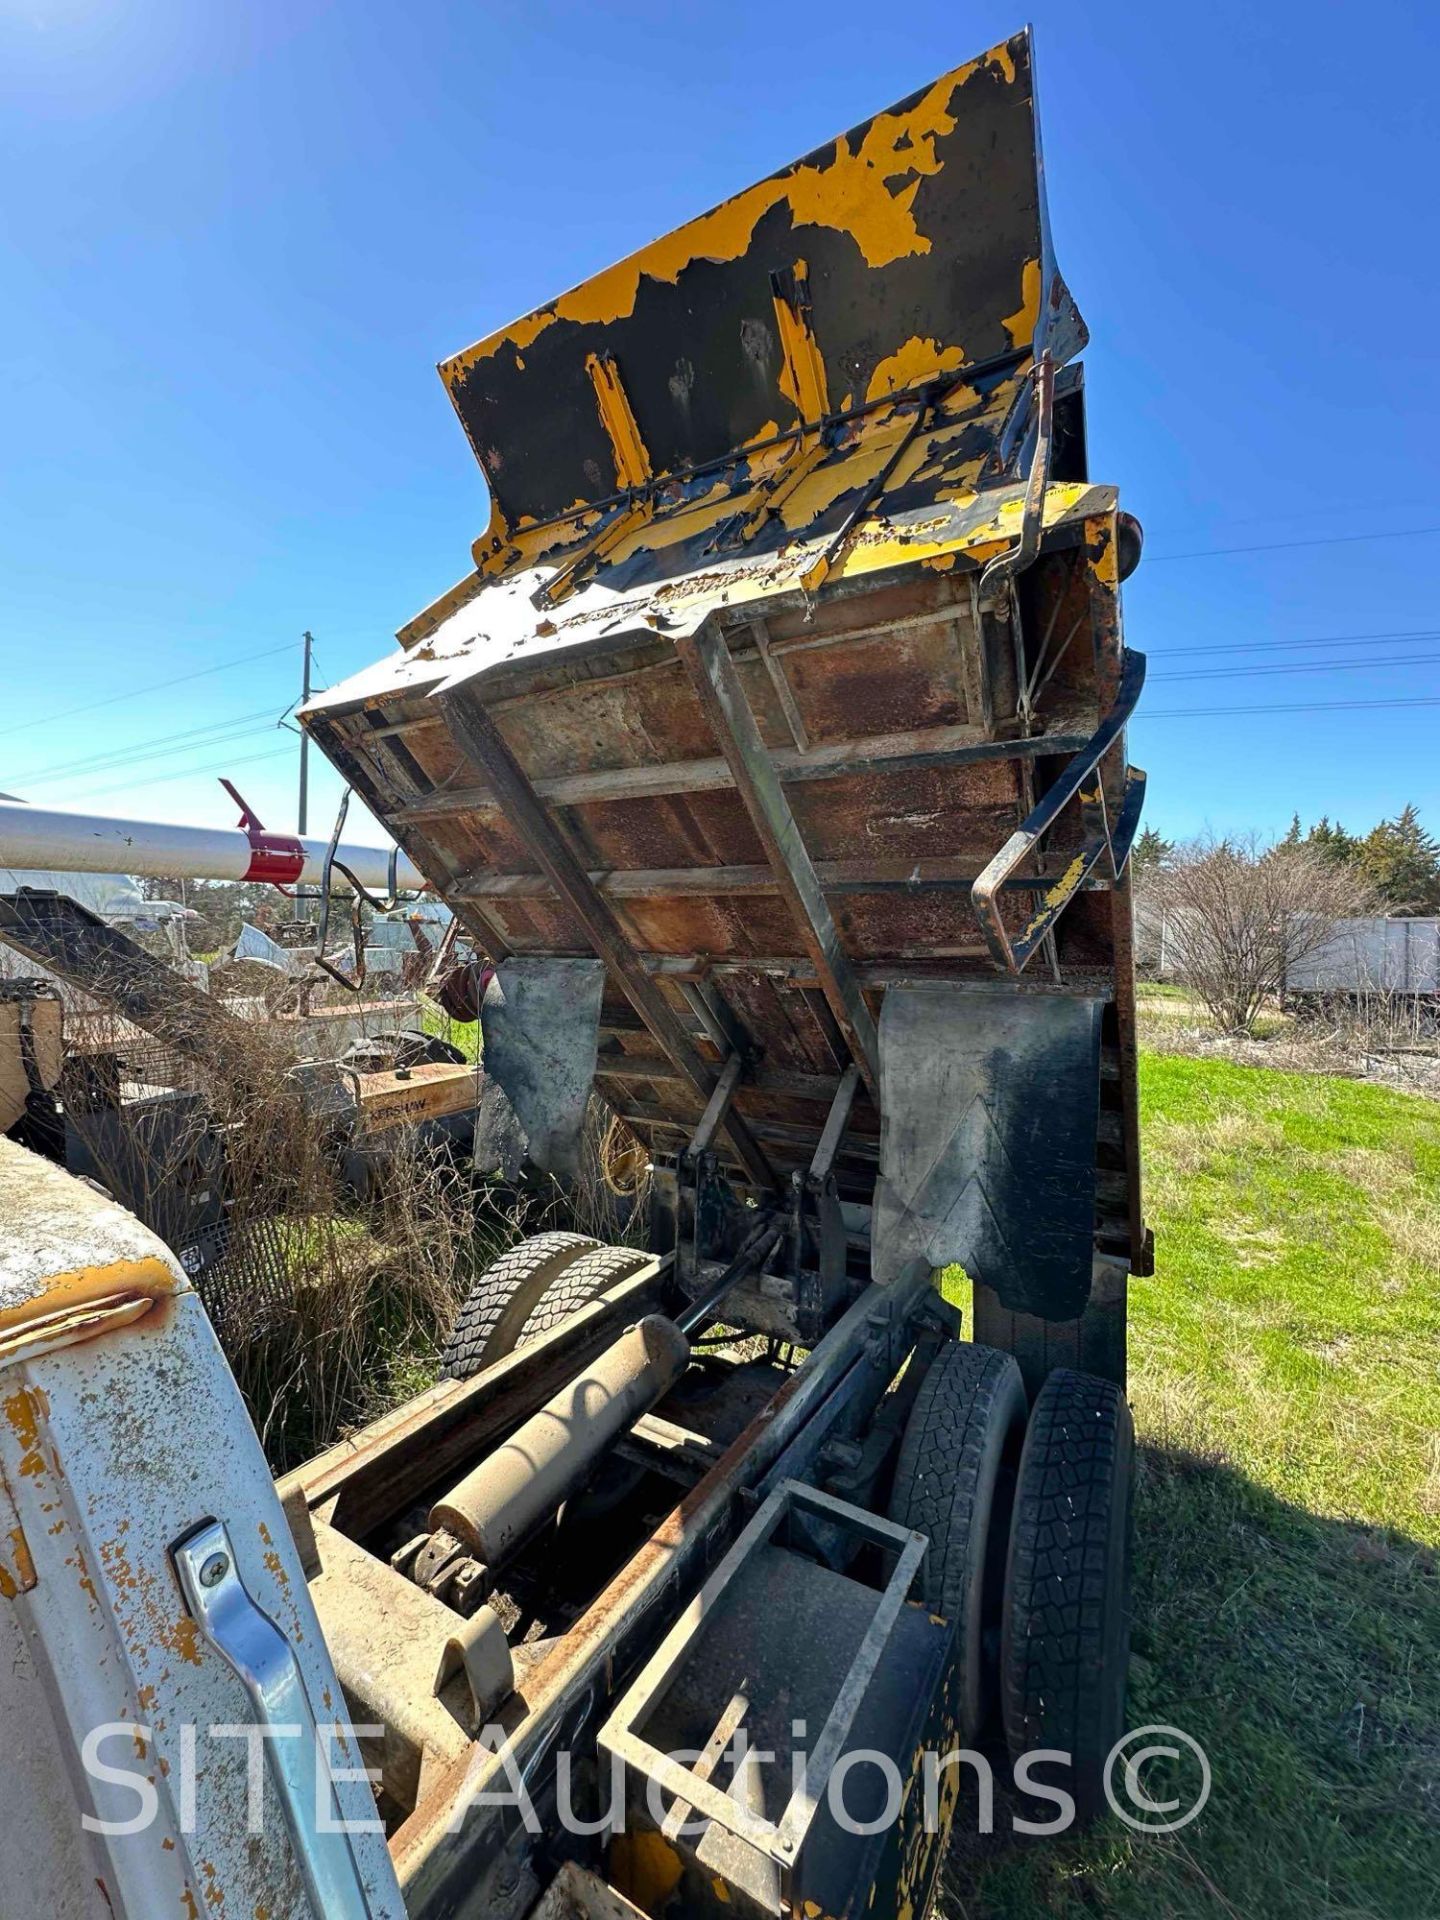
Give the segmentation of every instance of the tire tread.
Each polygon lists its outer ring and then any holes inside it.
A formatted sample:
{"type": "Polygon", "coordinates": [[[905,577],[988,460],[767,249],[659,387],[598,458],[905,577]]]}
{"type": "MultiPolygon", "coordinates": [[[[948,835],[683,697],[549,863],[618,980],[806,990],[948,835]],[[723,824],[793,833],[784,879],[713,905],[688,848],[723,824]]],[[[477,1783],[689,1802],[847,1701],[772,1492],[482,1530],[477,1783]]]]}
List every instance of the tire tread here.
{"type": "Polygon", "coordinates": [[[527,1318],[516,1341],[517,1348],[527,1344],[580,1310],[599,1294],[638,1271],[651,1258],[645,1251],[623,1246],[596,1246],[567,1265],[547,1286],[527,1318]]]}
{"type": "Polygon", "coordinates": [[[520,1241],[498,1257],[473,1284],[447,1340],[442,1359],[442,1378],[467,1380],[512,1350],[526,1320],[547,1288],[574,1261],[600,1244],[592,1237],[567,1231],[549,1231],[520,1241]],[[511,1326],[515,1337],[506,1337],[511,1326]]]}
{"type": "MultiPolygon", "coordinates": [[[[1112,1382],[1060,1368],[1047,1376],[1033,1408],[1020,1468],[1007,1573],[1001,1691],[1006,1736],[1013,1756],[1044,1746],[1071,1752],[1082,1809],[1110,1747],[1123,1729],[1123,1670],[1128,1647],[1128,1574],[1116,1585],[1116,1502],[1121,1503],[1120,1524],[1127,1529],[1133,1426],[1124,1396],[1112,1382]]],[[[1122,1550],[1122,1564],[1128,1568],[1128,1547],[1122,1550]]]]}

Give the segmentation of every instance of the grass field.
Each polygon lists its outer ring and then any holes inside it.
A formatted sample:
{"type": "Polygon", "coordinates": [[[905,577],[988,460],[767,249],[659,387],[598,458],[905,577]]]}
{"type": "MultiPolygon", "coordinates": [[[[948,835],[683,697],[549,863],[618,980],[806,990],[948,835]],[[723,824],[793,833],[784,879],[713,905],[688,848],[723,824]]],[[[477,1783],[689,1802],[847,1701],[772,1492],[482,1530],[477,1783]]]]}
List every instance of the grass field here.
{"type": "Polygon", "coordinates": [[[1113,1917],[1137,1920],[1435,1920],[1440,1895],[1440,1103],[1356,1082],[1152,1053],[1142,1060],[1148,1215],[1157,1235],[1157,1277],[1132,1284],[1131,1393],[1142,1450],[1137,1486],[1136,1633],[1128,1722],[1180,1726],[1203,1743],[1213,1768],[1213,1797],[1198,1821],[1173,1837],[1134,1836],[1113,1821],[1074,1841],[959,1843],[940,1903],[951,1920],[1113,1917]]]}

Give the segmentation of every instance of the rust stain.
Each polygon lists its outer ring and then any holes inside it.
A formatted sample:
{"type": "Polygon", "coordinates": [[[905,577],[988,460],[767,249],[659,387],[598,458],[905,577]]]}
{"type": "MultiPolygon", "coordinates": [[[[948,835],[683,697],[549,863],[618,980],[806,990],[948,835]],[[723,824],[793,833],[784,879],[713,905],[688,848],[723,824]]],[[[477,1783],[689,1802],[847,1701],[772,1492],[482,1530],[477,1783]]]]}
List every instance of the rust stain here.
{"type": "Polygon", "coordinates": [[[166,1643],[180,1658],[197,1667],[201,1665],[198,1629],[194,1620],[187,1615],[182,1615],[175,1624],[166,1643]]]}
{"type": "Polygon", "coordinates": [[[37,1574],[23,1528],[18,1524],[9,1530],[11,1567],[0,1561],[0,1597],[13,1598],[19,1593],[33,1590],[37,1584],[37,1574]]]}
{"type": "Polygon", "coordinates": [[[0,1310],[0,1342],[11,1329],[32,1328],[34,1322],[121,1297],[157,1299],[180,1291],[184,1283],[158,1258],[149,1257],[138,1260],[119,1260],[102,1265],[65,1270],[48,1277],[39,1292],[19,1304],[0,1310]]]}
{"type": "Polygon", "coordinates": [[[4,1404],[5,1416],[21,1448],[18,1471],[24,1478],[38,1479],[45,1473],[45,1460],[40,1438],[41,1410],[32,1389],[22,1388],[6,1397],[4,1404]]]}
{"type": "Polygon", "coordinates": [[[100,1604],[98,1593],[90,1573],[87,1561],[82,1547],[77,1543],[75,1553],[66,1557],[64,1564],[73,1567],[76,1571],[78,1584],[83,1592],[87,1595],[93,1609],[98,1609],[100,1604]]]}
{"type": "Polygon", "coordinates": [[[100,1544],[99,1551],[109,1589],[114,1599],[117,1623],[131,1651],[149,1659],[158,1647],[197,1667],[201,1665],[198,1627],[188,1613],[175,1614],[175,1590],[168,1573],[159,1574],[145,1565],[135,1566],[131,1561],[122,1539],[118,1536],[100,1544]]]}

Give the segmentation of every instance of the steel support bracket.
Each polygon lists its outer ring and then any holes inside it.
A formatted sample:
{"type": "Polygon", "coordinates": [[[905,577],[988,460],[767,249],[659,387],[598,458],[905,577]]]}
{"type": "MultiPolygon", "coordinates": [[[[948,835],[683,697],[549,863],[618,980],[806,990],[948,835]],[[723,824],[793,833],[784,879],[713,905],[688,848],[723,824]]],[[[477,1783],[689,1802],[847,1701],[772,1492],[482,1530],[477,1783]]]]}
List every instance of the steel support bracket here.
{"type": "Polygon", "coordinates": [[[781,896],[789,907],[834,1017],[872,1097],[879,1098],[878,1044],[874,1019],[834,925],[826,897],[716,619],[710,618],[692,635],[678,636],[675,643],[768,859],[781,896]]]}
{"type": "Polygon", "coordinates": [[[1007,974],[1018,975],[1098,866],[1111,885],[1125,868],[1144,804],[1145,776],[1140,769],[1129,768],[1119,814],[1112,825],[1103,797],[1101,761],[1120,743],[1145,681],[1145,655],[1126,650],[1117,702],[1083,750],[1075,756],[975,881],[971,890],[972,906],[993,959],[1007,974]],[[1078,802],[1087,838],[1052,885],[1038,896],[1031,918],[1018,936],[1012,936],[1001,915],[1000,899],[1021,864],[1037,852],[1041,840],[1072,802],[1078,802]]]}

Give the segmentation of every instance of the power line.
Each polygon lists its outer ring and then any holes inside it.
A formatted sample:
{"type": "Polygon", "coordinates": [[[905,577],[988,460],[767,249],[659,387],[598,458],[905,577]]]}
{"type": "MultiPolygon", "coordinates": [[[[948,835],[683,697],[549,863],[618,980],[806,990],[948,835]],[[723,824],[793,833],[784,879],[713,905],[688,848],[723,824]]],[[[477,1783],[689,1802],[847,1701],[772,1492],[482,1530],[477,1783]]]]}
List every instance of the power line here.
{"type": "Polygon", "coordinates": [[[1423,666],[1440,663],[1440,654],[1397,656],[1344,661],[1291,662],[1188,670],[1172,673],[1160,673],[1148,676],[1152,682],[1177,681],[1219,677],[1256,677],[1280,674],[1313,673],[1423,666]]]}
{"type": "Polygon", "coordinates": [[[220,663],[189,673],[170,677],[143,687],[135,688],[80,706],[20,722],[0,730],[0,737],[76,716],[130,699],[226,671],[241,665],[291,652],[291,642],[282,646],[268,649],[220,663]]]}
{"type": "Polygon", "coordinates": [[[1440,706],[1440,695],[1389,699],[1359,700],[1253,706],[1234,706],[1206,709],[1138,710],[1136,718],[1145,721],[1174,718],[1192,719],[1222,717],[1245,717],[1253,715],[1440,706]]]}
{"type": "Polygon", "coordinates": [[[1440,533],[1440,527],[1425,528],[1318,537],[1299,540],[1165,554],[1147,555],[1149,564],[1166,561],[1184,560],[1355,543],[1368,541],[1432,536],[1440,533]]]}
{"type": "MultiPolygon", "coordinates": [[[[279,757],[290,757],[293,751],[289,747],[199,768],[185,768],[147,780],[146,786],[187,778],[203,778],[210,774],[228,774],[237,768],[256,764],[279,757]]],[[[81,790],[74,798],[85,798],[126,791],[126,783],[107,785],[81,790]]]]}
{"type": "Polygon", "coordinates": [[[273,709],[266,708],[243,716],[231,716],[198,729],[192,726],[168,735],[154,736],[119,747],[106,754],[84,756],[76,760],[35,769],[7,772],[7,777],[24,784],[46,784],[71,776],[126,767],[172,752],[180,752],[194,746],[217,743],[220,738],[257,730],[265,722],[273,723],[273,709]]]}
{"type": "Polygon", "coordinates": [[[1229,653],[1280,650],[1305,647],[1324,647],[1356,644],[1368,641],[1387,641],[1399,643],[1440,640],[1440,629],[1361,633],[1284,640],[1276,639],[1235,643],[1201,644],[1174,647],[1146,645],[1145,651],[1151,659],[1158,661],[1184,655],[1229,653]]]}
{"type": "Polygon", "coordinates": [[[86,756],[71,762],[55,763],[36,769],[22,769],[9,777],[32,783],[46,783],[54,779],[129,766],[168,752],[182,752],[191,746],[207,744],[220,735],[257,728],[274,717],[268,709],[244,716],[231,716],[199,728],[191,727],[169,735],[154,736],[119,747],[105,754],[86,756]]]}

